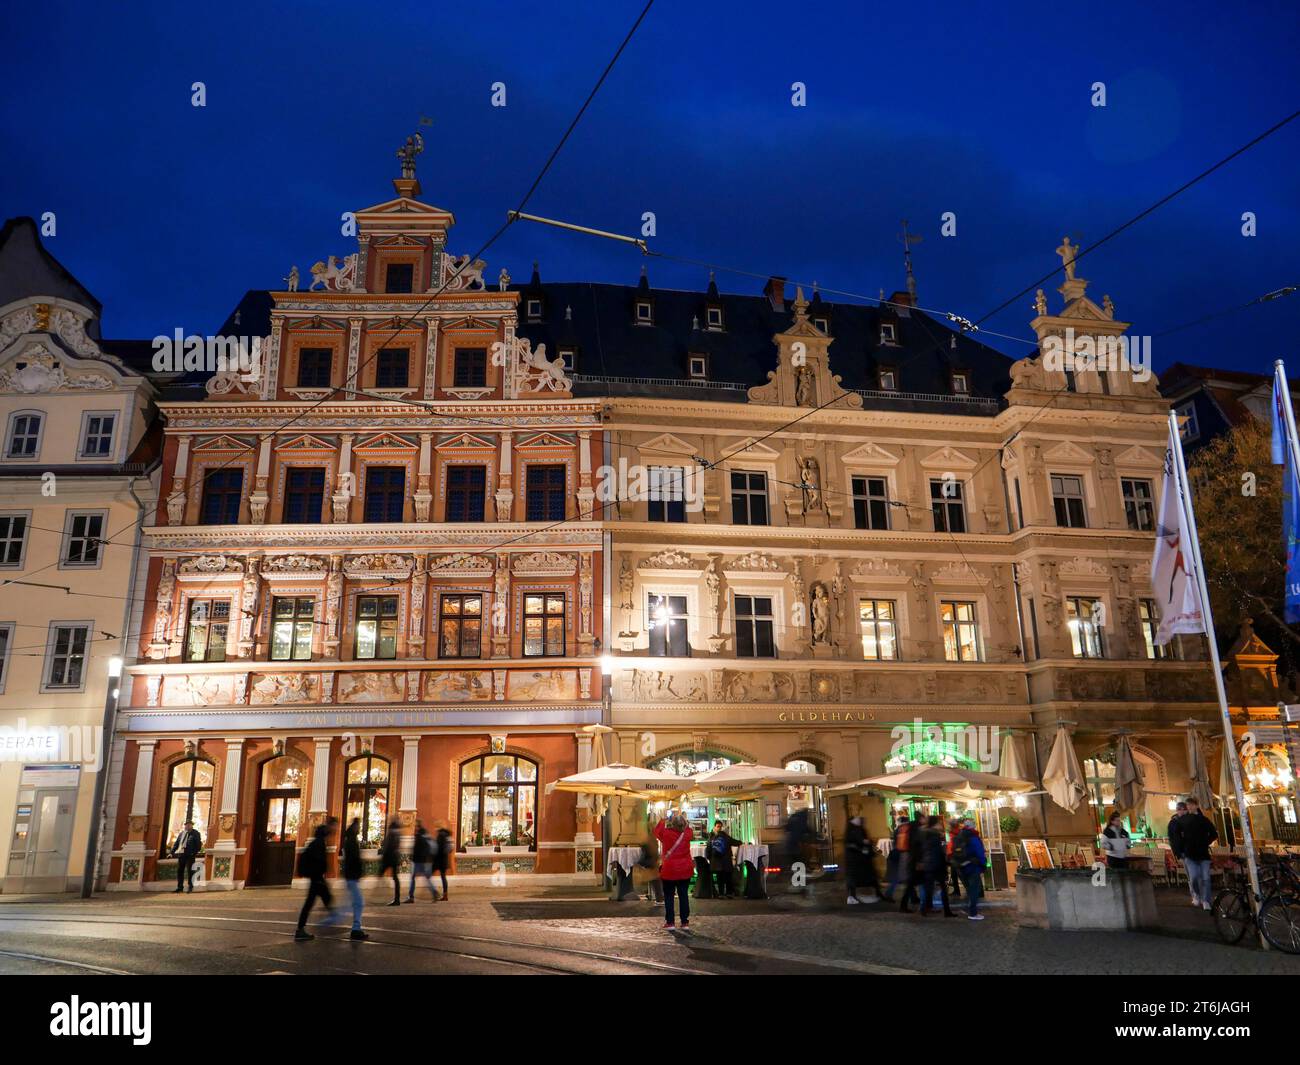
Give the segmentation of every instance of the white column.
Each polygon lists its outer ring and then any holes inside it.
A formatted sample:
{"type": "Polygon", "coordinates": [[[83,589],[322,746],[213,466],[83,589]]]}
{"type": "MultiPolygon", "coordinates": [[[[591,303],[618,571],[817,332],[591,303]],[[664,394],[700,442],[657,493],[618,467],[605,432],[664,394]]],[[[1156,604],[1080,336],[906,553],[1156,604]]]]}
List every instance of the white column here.
{"type": "Polygon", "coordinates": [[[432,433],[420,433],[420,443],[418,461],[416,489],[412,496],[416,522],[426,522],[430,520],[430,508],[433,496],[431,490],[431,451],[432,433]]]}
{"type": "Polygon", "coordinates": [[[313,763],[311,797],[310,801],[309,814],[326,813],[328,808],[328,777],[332,737],[316,737],[313,763]]]}
{"type": "Polygon", "coordinates": [[[511,518],[512,505],[514,496],[513,489],[512,454],[512,433],[504,430],[501,434],[500,467],[495,495],[496,519],[500,522],[508,522],[511,518]]]}
{"type": "Polygon", "coordinates": [[[220,812],[217,819],[218,837],[211,849],[212,860],[211,873],[206,880],[206,886],[211,889],[234,889],[233,877],[236,853],[236,833],[242,758],[243,739],[226,737],[226,754],[222,783],[220,812]]]}
{"type": "Polygon", "coordinates": [[[238,814],[239,785],[242,763],[243,738],[226,738],[227,752],[223,777],[220,814],[238,814]]]}
{"type": "Polygon", "coordinates": [[[171,491],[166,502],[168,523],[172,525],[183,525],[187,487],[187,476],[191,434],[183,434],[179,437],[171,491]]]}
{"type": "Polygon", "coordinates": [[[415,811],[417,807],[418,761],[419,735],[402,736],[403,744],[403,759],[399,811],[415,811]]]}
{"type": "Polygon", "coordinates": [[[254,481],[254,490],[249,498],[250,516],[252,524],[264,524],[267,518],[267,509],[269,501],[268,485],[271,456],[272,436],[268,434],[261,438],[254,481]]]}
{"type": "Polygon", "coordinates": [[[157,740],[144,740],[137,744],[137,764],[132,799],[131,816],[147,818],[153,767],[153,755],[157,745],[157,740]]]}
{"type": "Polygon", "coordinates": [[[114,886],[119,890],[142,890],[145,860],[147,856],[146,837],[148,829],[148,813],[156,740],[143,740],[136,744],[136,769],[128,822],[128,838],[122,849],[119,882],[114,886]]]}

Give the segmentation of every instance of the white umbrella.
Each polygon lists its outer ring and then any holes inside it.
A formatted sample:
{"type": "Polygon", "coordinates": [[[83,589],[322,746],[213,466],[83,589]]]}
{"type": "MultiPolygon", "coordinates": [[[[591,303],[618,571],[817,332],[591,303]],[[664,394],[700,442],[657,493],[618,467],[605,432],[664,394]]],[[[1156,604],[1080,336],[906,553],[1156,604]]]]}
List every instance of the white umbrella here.
{"type": "Polygon", "coordinates": [[[1056,804],[1072,814],[1086,796],[1086,787],[1081,769],[1068,730],[1062,725],[1059,730],[1043,776],[1043,785],[1056,804]]]}
{"type": "Polygon", "coordinates": [[[1008,730],[1004,735],[1000,753],[1000,760],[998,769],[999,775],[1017,779],[1027,779],[1029,775],[1024,766],[1020,753],[1019,745],[1015,741],[1014,734],[1008,730]]]}
{"type": "Polygon", "coordinates": [[[694,779],[620,763],[610,763],[602,767],[595,768],[561,778],[546,788],[548,794],[556,790],[597,795],[630,795],[644,798],[657,796],[674,797],[690,791],[694,785],[694,779]]]}
{"type": "Polygon", "coordinates": [[[729,765],[697,775],[692,790],[706,796],[724,798],[749,797],[766,789],[784,786],[810,785],[819,786],[824,785],[827,779],[824,774],[792,770],[744,762],[729,765]]]}
{"type": "MultiPolygon", "coordinates": [[[[601,769],[608,764],[606,753],[604,735],[614,731],[611,727],[600,724],[592,724],[583,727],[582,731],[592,735],[591,756],[591,769],[601,769]]],[[[594,813],[597,818],[603,818],[607,805],[606,796],[596,796],[596,801],[594,805],[594,813]]]]}
{"type": "Polygon", "coordinates": [[[1122,734],[1117,737],[1115,787],[1117,806],[1124,811],[1136,811],[1145,796],[1144,781],[1131,749],[1130,743],[1127,735],[1122,734]]]}
{"type": "Polygon", "coordinates": [[[944,798],[959,798],[969,800],[994,796],[1006,792],[1022,792],[1034,789],[1034,782],[1005,776],[978,772],[955,767],[929,765],[898,772],[866,778],[830,789],[828,794],[846,794],[871,789],[944,798]]]}

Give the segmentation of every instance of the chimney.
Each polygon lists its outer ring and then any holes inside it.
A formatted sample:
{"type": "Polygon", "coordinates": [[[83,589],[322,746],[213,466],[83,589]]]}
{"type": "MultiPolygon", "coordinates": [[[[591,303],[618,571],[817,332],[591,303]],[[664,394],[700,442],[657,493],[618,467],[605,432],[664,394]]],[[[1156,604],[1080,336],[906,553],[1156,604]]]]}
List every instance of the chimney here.
{"type": "Polygon", "coordinates": [[[898,306],[915,307],[914,299],[911,293],[904,291],[895,291],[889,298],[890,303],[898,306]]]}
{"type": "Polygon", "coordinates": [[[764,294],[773,310],[778,311],[784,311],[786,277],[773,276],[769,278],[764,290],[764,294]]]}

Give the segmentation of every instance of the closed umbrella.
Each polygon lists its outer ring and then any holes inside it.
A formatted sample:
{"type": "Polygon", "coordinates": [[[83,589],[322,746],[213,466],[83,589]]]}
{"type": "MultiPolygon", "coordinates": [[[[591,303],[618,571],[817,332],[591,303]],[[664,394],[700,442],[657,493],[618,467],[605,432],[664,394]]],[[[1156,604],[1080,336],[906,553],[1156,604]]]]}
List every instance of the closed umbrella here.
{"type": "Polygon", "coordinates": [[[1015,741],[1014,733],[1007,731],[1002,742],[998,769],[999,775],[1016,779],[1026,779],[1029,775],[1026,771],[1020,753],[1019,745],[1015,741]]]}
{"type": "Polygon", "coordinates": [[[1212,810],[1213,798],[1209,782],[1202,739],[1190,721],[1185,738],[1189,771],[1191,782],[1190,792],[1199,802],[1203,810],[1212,810]]]}
{"type": "Polygon", "coordinates": [[[1128,737],[1122,734],[1117,738],[1115,786],[1117,806],[1124,811],[1136,811],[1146,795],[1140,770],[1133,755],[1128,737]]]}
{"type": "MultiPolygon", "coordinates": [[[[614,731],[611,727],[600,724],[592,724],[583,727],[583,731],[592,736],[591,755],[591,769],[596,770],[603,768],[608,764],[606,752],[604,735],[614,731]]],[[[607,805],[607,799],[603,796],[595,796],[594,810],[596,818],[603,818],[607,805]]]]}
{"type": "Polygon", "coordinates": [[[1218,792],[1221,805],[1226,806],[1235,801],[1235,792],[1229,759],[1235,756],[1235,746],[1226,740],[1221,745],[1220,767],[1218,792]]]}
{"type": "Polygon", "coordinates": [[[1058,731],[1043,777],[1043,786],[1057,805],[1071,813],[1079,806],[1086,794],[1086,787],[1080,765],[1068,730],[1062,725],[1058,731]]]}

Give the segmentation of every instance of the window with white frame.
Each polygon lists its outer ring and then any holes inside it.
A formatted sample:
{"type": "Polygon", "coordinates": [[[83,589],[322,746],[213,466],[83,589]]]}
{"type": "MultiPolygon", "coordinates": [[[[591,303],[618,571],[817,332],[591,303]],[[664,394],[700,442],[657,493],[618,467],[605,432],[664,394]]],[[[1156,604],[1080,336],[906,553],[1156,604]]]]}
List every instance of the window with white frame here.
{"type": "Polygon", "coordinates": [[[1198,421],[1194,402],[1190,401],[1175,408],[1175,412],[1180,422],[1180,436],[1184,443],[1194,442],[1200,438],[1198,421]]]}
{"type": "Polygon", "coordinates": [[[879,599],[862,599],[859,605],[864,660],[891,661],[898,659],[897,624],[897,610],[895,601],[879,599]]]}
{"type": "Polygon", "coordinates": [[[880,330],[880,343],[883,344],[891,345],[896,343],[896,326],[892,323],[881,323],[880,330]]]}
{"type": "Polygon", "coordinates": [[[1083,528],[1087,526],[1083,478],[1075,475],[1051,474],[1050,480],[1057,525],[1061,527],[1083,528]]]}
{"type": "Polygon", "coordinates": [[[1067,611],[1067,627],[1070,634],[1073,656],[1080,658],[1104,658],[1103,626],[1105,617],[1105,609],[1100,599],[1089,597],[1068,597],[1066,601],[1067,611]]]}
{"type": "Polygon", "coordinates": [[[19,568],[23,565],[29,523],[28,514],[0,514],[0,568],[19,568]]]}
{"type": "Polygon", "coordinates": [[[969,394],[969,381],[967,373],[957,372],[952,373],[952,390],[954,394],[961,395],[969,394]]]}
{"type": "Polygon", "coordinates": [[[70,511],[65,520],[63,553],[60,565],[64,567],[97,567],[101,560],[101,548],[105,543],[103,539],[105,512],[82,512],[70,511]]]}
{"type": "Polygon", "coordinates": [[[50,628],[45,685],[46,689],[81,689],[84,685],[86,660],[91,629],[90,623],[53,623],[50,628]]]}
{"type": "Polygon", "coordinates": [[[5,450],[6,457],[12,459],[35,459],[39,454],[44,418],[40,412],[16,412],[10,419],[5,450]]]}
{"type": "Polygon", "coordinates": [[[962,533],[966,532],[966,526],[964,504],[964,487],[962,482],[950,477],[939,479],[931,479],[930,484],[930,493],[935,532],[962,533]]]}
{"type": "Polygon", "coordinates": [[[648,520],[652,521],[680,523],[686,521],[685,502],[685,470],[678,467],[651,466],[648,471],[649,477],[648,520]]]}
{"type": "Polygon", "coordinates": [[[940,616],[943,632],[945,659],[949,661],[974,662],[982,660],[982,654],[976,606],[975,602],[963,601],[940,601],[940,616]]]}
{"type": "Polygon", "coordinates": [[[1139,619],[1147,658],[1153,660],[1163,660],[1176,658],[1176,644],[1173,640],[1163,645],[1155,643],[1160,621],[1154,600],[1142,598],[1139,602],[1139,619]]]}
{"type": "Polygon", "coordinates": [[[113,453],[113,444],[117,415],[113,412],[88,412],[83,416],[82,433],[79,454],[81,458],[110,458],[113,453]]]}
{"type": "Polygon", "coordinates": [[[526,303],[526,317],[531,322],[541,321],[542,313],[542,301],[538,299],[529,299],[526,303]]]}
{"type": "Polygon", "coordinates": [[[635,307],[635,320],[637,325],[653,325],[653,308],[651,303],[647,301],[637,301],[635,307]]]}
{"type": "Polygon", "coordinates": [[[723,310],[720,306],[709,306],[706,311],[706,320],[709,328],[715,330],[722,330],[724,325],[723,310]]]}
{"type": "Polygon", "coordinates": [[[1135,531],[1153,531],[1155,527],[1153,484],[1148,480],[1125,478],[1121,482],[1126,517],[1129,528],[1135,531]]]}
{"type": "Polygon", "coordinates": [[[775,657],[773,597],[735,594],[733,598],[733,613],[736,632],[736,657],[775,657]]]}
{"type": "Polygon", "coordinates": [[[706,356],[700,355],[693,355],[689,357],[689,376],[693,379],[706,379],[708,375],[708,361],[706,356]]]}
{"type": "Polygon", "coordinates": [[[889,529],[889,503],[887,478],[883,477],[853,476],[851,480],[854,514],[855,528],[862,529],[885,530],[889,529]]]}
{"type": "Polygon", "coordinates": [[[892,369],[881,369],[878,374],[878,379],[879,389],[883,391],[897,391],[897,373],[892,369]]]}
{"type": "Polygon", "coordinates": [[[732,470],[731,475],[732,524],[741,525],[765,525],[769,523],[768,508],[767,476],[764,472],[732,470]]]}
{"type": "Polygon", "coordinates": [[[687,657],[690,653],[688,634],[688,601],[686,595],[648,594],[647,599],[647,627],[649,635],[649,652],[651,656],[664,657],[687,657]]]}
{"type": "Polygon", "coordinates": [[[231,602],[227,599],[194,599],[190,601],[184,653],[184,660],[190,662],[224,662],[226,657],[231,602]]]}

